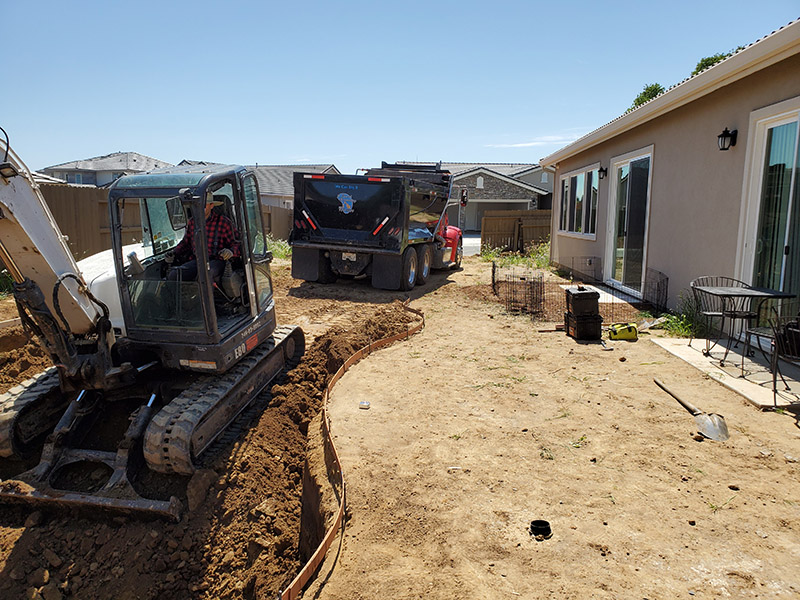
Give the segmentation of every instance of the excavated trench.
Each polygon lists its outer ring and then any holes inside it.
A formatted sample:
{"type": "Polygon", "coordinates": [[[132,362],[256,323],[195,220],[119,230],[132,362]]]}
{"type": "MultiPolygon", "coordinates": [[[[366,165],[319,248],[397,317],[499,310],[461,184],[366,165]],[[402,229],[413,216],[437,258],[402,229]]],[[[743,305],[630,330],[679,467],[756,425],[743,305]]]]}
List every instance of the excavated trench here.
{"type": "MultiPolygon", "coordinates": [[[[189,480],[183,501],[190,508],[179,523],[136,520],[118,516],[86,516],[34,511],[21,507],[0,507],[0,597],[11,597],[144,599],[223,598],[274,598],[292,580],[331,521],[336,504],[332,494],[324,492],[325,482],[314,481],[314,471],[325,479],[324,450],[320,441],[319,418],[324,389],[330,378],[353,353],[372,342],[406,331],[416,317],[404,310],[401,302],[379,305],[361,305],[314,340],[308,335],[305,358],[261,399],[266,407],[249,428],[189,480]],[[303,509],[304,487],[307,505],[303,509]]],[[[47,366],[47,359],[17,331],[0,331],[0,351],[4,360],[0,392],[47,366]]]]}

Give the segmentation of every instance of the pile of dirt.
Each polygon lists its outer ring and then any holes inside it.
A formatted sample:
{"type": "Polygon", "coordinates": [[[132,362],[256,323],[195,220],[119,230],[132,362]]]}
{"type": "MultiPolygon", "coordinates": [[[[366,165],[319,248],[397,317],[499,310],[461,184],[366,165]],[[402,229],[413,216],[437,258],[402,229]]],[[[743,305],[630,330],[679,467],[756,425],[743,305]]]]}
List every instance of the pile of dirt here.
{"type": "Polygon", "coordinates": [[[31,341],[29,336],[23,331],[22,327],[12,327],[0,331],[0,394],[21,382],[46,369],[52,364],[49,358],[37,343],[31,341]]]}
{"type": "Polygon", "coordinates": [[[134,599],[139,598],[274,598],[291,580],[301,566],[298,550],[303,466],[306,452],[306,434],[310,420],[319,412],[324,387],[331,376],[352,353],[370,342],[404,331],[413,317],[397,302],[377,309],[367,318],[353,320],[350,325],[332,328],[310,345],[301,363],[273,388],[268,406],[247,434],[189,481],[185,500],[191,509],[178,524],[150,523],[119,517],[87,519],[7,507],[0,509],[0,555],[3,559],[0,597],[60,598],[69,597],[134,599]]]}

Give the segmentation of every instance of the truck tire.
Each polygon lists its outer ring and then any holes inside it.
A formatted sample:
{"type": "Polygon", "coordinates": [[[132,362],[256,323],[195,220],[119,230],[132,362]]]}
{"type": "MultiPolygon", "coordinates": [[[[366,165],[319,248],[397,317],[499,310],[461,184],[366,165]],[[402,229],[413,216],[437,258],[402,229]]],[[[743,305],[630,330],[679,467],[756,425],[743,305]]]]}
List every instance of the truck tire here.
{"type": "Polygon", "coordinates": [[[330,258],[325,256],[324,253],[320,252],[319,265],[319,272],[317,282],[323,284],[333,283],[338,279],[336,274],[332,268],[330,258]]]}
{"type": "Polygon", "coordinates": [[[429,277],[432,264],[432,252],[430,244],[423,244],[418,246],[416,250],[417,254],[417,262],[416,285],[424,285],[427,281],[429,277]]]}
{"type": "Polygon", "coordinates": [[[455,261],[452,263],[450,268],[454,270],[460,269],[462,261],[463,255],[463,241],[462,237],[459,237],[458,241],[455,261]]]}
{"type": "Polygon", "coordinates": [[[412,290],[415,286],[417,274],[417,254],[413,247],[408,247],[403,255],[401,270],[401,290],[408,291],[412,290]]]}

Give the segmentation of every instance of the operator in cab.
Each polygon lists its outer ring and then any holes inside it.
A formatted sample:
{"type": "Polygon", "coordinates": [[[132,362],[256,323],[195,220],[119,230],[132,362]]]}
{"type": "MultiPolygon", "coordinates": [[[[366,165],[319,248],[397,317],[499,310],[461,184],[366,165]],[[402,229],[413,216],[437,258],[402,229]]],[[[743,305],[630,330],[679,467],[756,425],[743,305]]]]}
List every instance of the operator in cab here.
{"type": "MultiPolygon", "coordinates": [[[[205,206],[205,223],[208,255],[209,259],[209,274],[213,282],[224,272],[225,262],[241,255],[241,248],[238,239],[239,235],[231,220],[215,208],[224,205],[226,196],[215,195],[211,202],[207,202],[205,206]]],[[[167,276],[168,281],[194,281],[197,277],[197,260],[194,244],[194,236],[195,224],[193,218],[188,221],[183,239],[167,254],[166,259],[169,264],[176,260],[179,264],[171,267],[167,276]]]]}

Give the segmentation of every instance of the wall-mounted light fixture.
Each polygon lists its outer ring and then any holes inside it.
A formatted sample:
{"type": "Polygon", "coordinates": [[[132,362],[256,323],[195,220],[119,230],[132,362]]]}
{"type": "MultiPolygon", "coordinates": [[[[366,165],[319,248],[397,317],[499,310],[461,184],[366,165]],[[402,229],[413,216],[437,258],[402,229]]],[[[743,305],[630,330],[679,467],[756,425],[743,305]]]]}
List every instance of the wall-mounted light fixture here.
{"type": "Polygon", "coordinates": [[[598,170],[599,179],[601,179],[601,180],[605,178],[607,174],[607,168],[601,167],[598,170]]]}
{"type": "Polygon", "coordinates": [[[726,127],[721,134],[718,135],[718,145],[720,151],[727,151],[731,147],[736,145],[738,130],[729,131],[727,127],[726,127]]]}

